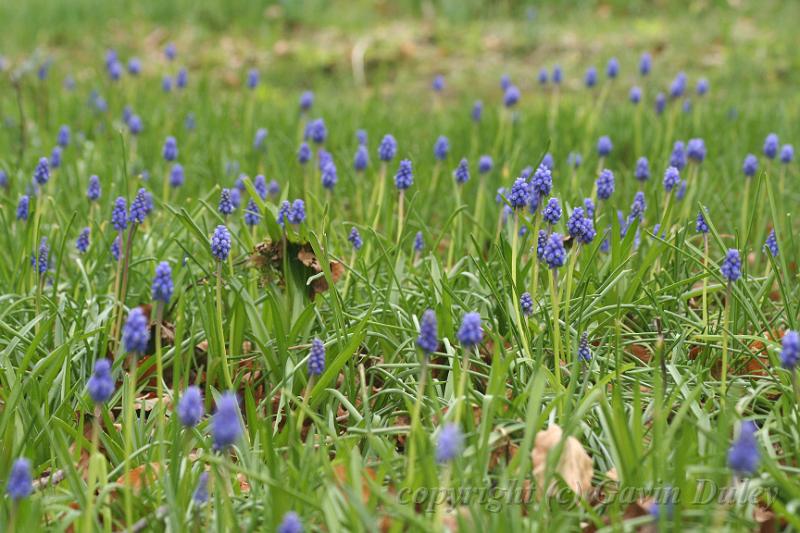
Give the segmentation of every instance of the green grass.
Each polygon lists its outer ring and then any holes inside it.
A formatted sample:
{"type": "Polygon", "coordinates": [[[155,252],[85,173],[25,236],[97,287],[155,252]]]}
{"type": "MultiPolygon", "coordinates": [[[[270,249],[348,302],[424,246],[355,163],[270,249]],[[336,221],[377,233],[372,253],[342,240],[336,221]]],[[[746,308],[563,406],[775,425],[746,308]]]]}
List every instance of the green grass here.
{"type": "MultiPolygon", "coordinates": [[[[765,135],[775,131],[783,142],[799,144],[798,56],[793,49],[798,8],[791,3],[707,2],[649,7],[631,2],[567,6],[435,2],[432,10],[418,2],[326,4],[284,2],[279,10],[243,0],[230,5],[97,2],[82,0],[63,7],[41,2],[0,6],[8,69],[0,82],[0,163],[11,183],[0,199],[0,475],[4,485],[14,459],[27,456],[40,483],[33,495],[16,505],[6,496],[0,508],[0,529],[151,530],[274,530],[288,511],[298,512],[307,530],[428,531],[457,526],[460,531],[628,529],[653,523],[648,495],[675,494],[672,516],[662,513],[661,527],[676,529],[755,528],[754,508],[770,509],[780,529],[798,529],[798,391],[793,374],[779,367],[781,333],[798,327],[797,164],[770,163],[760,154],[765,135]],[[565,234],[567,215],[592,194],[598,161],[594,147],[600,135],[610,135],[615,149],[603,164],[616,175],[616,191],[596,209],[597,238],[589,245],[571,247],[553,299],[550,272],[531,252],[538,221],[523,212],[521,238],[501,218],[494,194],[549,151],[555,159],[553,192],[565,211],[555,230],[565,234]],[[165,310],[163,402],[158,402],[155,353],[138,361],[135,391],[127,355],[117,347],[114,318],[151,301],[150,282],[160,260],[171,264],[176,292],[165,310]],[[556,424],[578,441],[592,461],[594,494],[581,498],[564,489],[545,496],[536,491],[531,454],[538,433],[556,424]],[[225,363],[239,397],[245,435],[228,454],[212,450],[210,415],[192,430],[182,428],[173,410],[181,391],[192,382],[203,388],[207,412],[226,389],[225,363]],[[117,303],[111,207],[117,195],[131,201],[140,186],[152,192],[156,207],[134,236],[124,301],[117,303]],[[295,157],[306,117],[296,111],[302,89],[316,92],[310,118],[324,117],[339,180],[332,195],[324,192],[313,164],[301,167],[295,157]],[[263,221],[251,232],[240,208],[226,220],[216,212],[221,187],[232,187],[240,172],[248,176],[242,205],[255,196],[252,181],[259,172],[281,184],[281,196],[258,202],[263,221]],[[674,140],[703,137],[709,156],[680,173],[690,180],[685,200],[668,199],[661,182],[674,140]],[[73,130],[62,164],[32,202],[28,221],[15,220],[17,199],[26,192],[37,160],[50,154],[61,123],[73,130]],[[747,484],[730,473],[726,455],[744,419],[757,421],[760,467],[747,484]],[[617,209],[626,215],[639,185],[632,174],[640,154],[651,161],[644,220],[621,237],[617,209]],[[85,387],[96,359],[111,356],[117,391],[96,415],[85,387]],[[106,46],[143,58],[144,74],[111,84],[101,63],[106,46]],[[680,69],[689,74],[692,111],[682,113],[680,99],[656,116],[652,101],[680,69]],[[465,435],[463,454],[444,466],[434,461],[438,431],[445,422],[457,422],[465,435]],[[170,168],[161,151],[166,135],[176,136],[187,181],[164,202],[162,186],[170,168]],[[415,343],[423,311],[436,310],[441,344],[425,366],[415,343]],[[460,345],[456,335],[464,312],[479,311],[486,334],[476,353],[460,345]],[[305,199],[308,220],[284,236],[275,219],[280,200],[305,199]],[[405,193],[403,231],[399,234],[394,175],[400,158],[413,161],[414,185],[405,193]],[[728,247],[742,251],[744,276],[728,290],[718,268],[728,247]],[[523,91],[512,122],[502,107],[498,79],[506,71],[523,91]],[[208,238],[224,222],[232,233],[231,261],[217,265],[208,238]],[[387,165],[382,200],[377,145],[386,132],[397,137],[398,157],[387,165]],[[560,63],[566,72],[559,96],[535,83],[538,68],[560,63]],[[326,372],[310,381],[305,362],[315,336],[326,343],[326,372]],[[352,171],[357,129],[367,130],[370,167],[361,175],[352,171]],[[50,245],[50,269],[39,281],[29,260],[43,236],[50,245]],[[164,95],[161,77],[188,66],[189,88],[164,95]],[[125,104],[141,116],[145,130],[135,139],[120,121],[125,104]],[[708,208],[708,263],[694,225],[701,205],[708,208]],[[210,471],[210,502],[201,506],[191,500],[202,471],[210,471]],[[760,170],[746,187],[741,168],[746,153],[759,154],[760,170]],[[471,179],[458,191],[451,174],[462,157],[470,161],[471,179]],[[654,52],[654,72],[642,80],[635,68],[642,50],[654,52]],[[91,173],[100,176],[103,196],[94,206],[84,196],[91,173]],[[350,64],[354,45],[366,41],[363,80],[350,64]],[[774,259],[761,248],[771,226],[776,228],[781,253],[774,259]],[[87,484],[93,427],[98,430],[94,491],[87,484]],[[532,291],[536,310],[529,319],[516,310],[521,292],[532,291]],[[440,134],[450,138],[450,156],[437,164],[432,146],[440,134]],[[578,339],[586,331],[593,349],[590,365],[577,360],[578,339]],[[619,56],[622,74],[612,83],[602,73],[611,55],[619,56]],[[594,63],[600,72],[598,88],[582,88],[583,72],[594,63]],[[254,92],[244,88],[246,70],[259,67],[262,82],[254,92]],[[93,89],[107,99],[108,112],[97,112],[86,104],[93,89]],[[163,45],[174,38],[180,55],[173,65],[161,57],[163,45]],[[91,249],[78,255],[74,239],[90,226],[91,249]],[[142,482],[127,501],[126,469],[137,471],[142,482]],[[444,72],[448,86],[438,98],[430,90],[432,76],[444,72]],[[708,498],[709,486],[758,498],[708,498]],[[494,157],[494,170],[479,176],[476,162],[483,153],[494,157]],[[318,259],[316,270],[295,260],[301,246],[318,259]],[[639,110],[626,99],[634,83],[646,94],[639,110]],[[708,77],[712,91],[701,99],[693,93],[698,77],[708,77]],[[476,126],[469,113],[475,99],[484,100],[483,120],[476,126]],[[255,131],[268,128],[266,151],[252,148],[255,131]],[[47,81],[37,80],[36,67],[48,57],[53,61],[47,81]],[[355,226],[365,245],[356,254],[346,239],[355,226]],[[719,367],[725,345],[729,367],[723,396],[719,367]],[[435,501],[441,488],[474,493],[435,501]],[[573,174],[566,155],[583,153],[583,165],[573,174]],[[414,254],[415,233],[422,232],[426,248],[414,254]],[[76,79],[74,92],[61,87],[65,76],[76,79]],[[501,496],[516,491],[528,496],[510,502],[501,496]],[[324,280],[328,288],[313,296],[311,286],[324,280]],[[145,409],[130,409],[129,391],[145,409]]],[[[540,464],[544,486],[560,482],[559,458],[575,450],[564,438],[540,464]]]]}

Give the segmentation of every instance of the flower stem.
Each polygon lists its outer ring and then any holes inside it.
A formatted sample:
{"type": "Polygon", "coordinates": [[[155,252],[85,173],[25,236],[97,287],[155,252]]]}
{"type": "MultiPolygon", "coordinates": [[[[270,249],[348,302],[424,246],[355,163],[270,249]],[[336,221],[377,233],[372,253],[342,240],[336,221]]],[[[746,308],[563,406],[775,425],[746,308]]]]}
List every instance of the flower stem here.
{"type": "Polygon", "coordinates": [[[126,522],[130,528],[134,522],[133,515],[133,493],[131,467],[131,463],[133,456],[133,444],[134,434],[133,430],[134,420],[134,404],[136,388],[137,374],[137,359],[136,354],[129,354],[129,373],[126,394],[124,414],[125,457],[124,461],[125,483],[125,508],[126,522]]]}
{"type": "MultiPolygon", "coordinates": [[[[558,284],[557,281],[558,273],[557,269],[550,269],[550,286],[552,310],[553,328],[554,364],[554,371],[556,383],[556,393],[560,394],[562,385],[560,364],[561,366],[561,342],[559,318],[560,311],[559,304],[558,284]]],[[[562,407],[560,401],[558,407],[562,407]]]]}
{"type": "Polygon", "coordinates": [[[227,390],[233,390],[233,385],[228,364],[225,345],[224,330],[222,315],[222,262],[218,260],[216,276],[217,277],[216,292],[216,318],[219,340],[220,361],[222,366],[225,383],[227,390]]]}
{"type": "Polygon", "coordinates": [[[409,452],[408,461],[407,486],[413,489],[414,478],[416,463],[417,441],[420,436],[419,433],[422,398],[425,393],[425,389],[427,376],[427,370],[428,358],[427,354],[423,354],[423,358],[420,369],[420,375],[417,390],[417,395],[411,419],[411,427],[409,437],[409,452]]]}

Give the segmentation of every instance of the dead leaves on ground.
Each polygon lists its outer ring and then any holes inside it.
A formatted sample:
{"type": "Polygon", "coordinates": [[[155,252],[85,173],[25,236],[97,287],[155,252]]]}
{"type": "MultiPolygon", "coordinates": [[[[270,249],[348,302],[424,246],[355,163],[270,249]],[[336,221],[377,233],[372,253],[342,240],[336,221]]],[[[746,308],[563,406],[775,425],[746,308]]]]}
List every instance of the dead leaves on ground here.
{"type": "MultiPolygon", "coordinates": [[[[567,436],[561,448],[561,454],[555,467],[555,471],[570,489],[578,495],[587,495],[591,489],[593,473],[593,463],[591,458],[577,439],[572,436],[567,436]]],[[[533,467],[533,472],[537,485],[537,496],[541,497],[544,492],[544,486],[549,455],[562,443],[563,433],[562,428],[556,424],[552,424],[545,430],[539,431],[535,438],[534,448],[531,452],[531,459],[533,467]]],[[[548,492],[555,487],[555,481],[547,488],[548,492]]]]}
{"type": "MultiPolygon", "coordinates": [[[[288,241],[263,241],[255,246],[249,260],[250,266],[259,270],[262,275],[262,282],[273,282],[283,287],[286,283],[284,268],[284,251],[289,261],[289,265],[300,270],[305,279],[313,278],[309,286],[309,296],[312,300],[316,295],[327,291],[329,287],[326,277],[322,275],[323,267],[310,245],[306,243],[300,244],[288,241]]],[[[344,265],[338,261],[333,260],[328,262],[331,278],[335,284],[341,278],[345,271],[344,265]]]]}

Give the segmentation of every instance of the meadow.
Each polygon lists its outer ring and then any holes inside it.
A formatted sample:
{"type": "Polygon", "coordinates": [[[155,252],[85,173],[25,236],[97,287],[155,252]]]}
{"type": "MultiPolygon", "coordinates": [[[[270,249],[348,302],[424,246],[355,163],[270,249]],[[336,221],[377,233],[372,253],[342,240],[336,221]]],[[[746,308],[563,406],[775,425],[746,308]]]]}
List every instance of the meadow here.
{"type": "Polygon", "coordinates": [[[707,531],[791,531],[800,529],[800,434],[798,238],[798,167],[793,146],[800,146],[800,64],[793,21],[800,20],[800,4],[776,1],[609,2],[345,1],[119,2],[0,2],[0,361],[0,531],[707,531]]]}

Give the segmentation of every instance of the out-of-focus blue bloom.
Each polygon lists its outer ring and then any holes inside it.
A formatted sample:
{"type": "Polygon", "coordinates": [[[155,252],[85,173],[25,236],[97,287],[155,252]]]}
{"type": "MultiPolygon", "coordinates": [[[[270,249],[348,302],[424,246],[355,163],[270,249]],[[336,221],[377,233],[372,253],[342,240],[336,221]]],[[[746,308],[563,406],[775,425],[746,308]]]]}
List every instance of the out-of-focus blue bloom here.
{"type": "Polygon", "coordinates": [[[357,149],[354,159],[354,169],[358,172],[362,172],[367,168],[369,160],[368,151],[366,145],[360,144],[357,149]]]}
{"type": "Polygon", "coordinates": [[[165,141],[163,149],[163,156],[166,161],[170,162],[176,160],[178,155],[178,150],[176,138],[172,136],[168,136],[165,141]]]}
{"type": "Polygon", "coordinates": [[[338,177],[337,168],[331,159],[324,166],[321,170],[321,181],[324,188],[332,191],[338,181],[338,177]]]}
{"type": "Polygon", "coordinates": [[[656,97],[655,104],[655,110],[658,115],[662,114],[665,108],[666,104],[666,97],[663,92],[659,92],[656,97]]]}
{"type": "Polygon", "coordinates": [[[119,232],[124,231],[127,227],[127,203],[124,197],[118,197],[115,201],[114,207],[112,211],[111,221],[114,228],[119,232]]]}
{"type": "Polygon", "coordinates": [[[325,150],[321,146],[318,150],[317,160],[318,158],[318,167],[321,173],[329,163],[333,163],[333,160],[331,154],[325,150]]]}
{"type": "Polygon", "coordinates": [[[648,159],[643,156],[638,159],[636,164],[635,173],[635,178],[640,181],[644,181],[648,180],[650,176],[649,163],[648,159]]]}
{"type": "Polygon", "coordinates": [[[437,319],[434,311],[428,308],[423,314],[420,321],[419,331],[419,335],[417,340],[417,344],[423,351],[428,356],[438,348],[439,343],[437,331],[437,319]]]}
{"type": "Polygon", "coordinates": [[[800,337],[796,331],[787,330],[782,339],[781,362],[782,367],[788,370],[793,371],[797,366],[800,359],[800,337]]]}
{"type": "Polygon", "coordinates": [[[520,297],[520,307],[521,311],[524,316],[528,317],[532,315],[534,310],[534,305],[533,300],[529,292],[524,292],[520,297]]]}
{"type": "Polygon", "coordinates": [[[582,157],[580,153],[574,152],[569,152],[567,160],[568,166],[571,168],[576,169],[580,167],[582,163],[582,157]]]}
{"type": "Polygon", "coordinates": [[[741,276],[741,261],[739,251],[735,249],[729,249],[726,254],[721,266],[721,272],[723,277],[730,282],[736,282],[741,276]]]}
{"type": "Polygon", "coordinates": [[[588,341],[588,336],[587,332],[583,332],[580,341],[578,349],[578,356],[580,360],[587,362],[591,361],[592,357],[592,353],[588,341]]]}
{"type": "Polygon", "coordinates": [[[323,119],[319,118],[309,122],[306,129],[306,138],[311,140],[317,144],[323,144],[327,138],[327,128],[323,119]]]}
{"type": "Polygon", "coordinates": [[[596,68],[592,66],[588,68],[585,74],[585,79],[584,79],[586,87],[591,88],[595,86],[597,81],[597,72],[596,68]]]}
{"type": "Polygon", "coordinates": [[[451,461],[457,457],[462,452],[464,439],[461,431],[457,425],[453,423],[448,423],[442,427],[439,433],[436,449],[436,461],[441,464],[451,461]]]}
{"type": "Polygon", "coordinates": [[[752,421],[745,421],[740,424],[739,432],[739,436],[728,450],[728,465],[736,474],[745,476],[755,474],[758,468],[760,460],[760,455],[755,434],[757,429],[755,425],[752,421]]]}
{"type": "Polygon", "coordinates": [[[245,211],[244,216],[245,224],[249,226],[255,226],[259,224],[260,220],[260,212],[258,206],[252,198],[248,202],[245,211]]]}
{"type": "Polygon", "coordinates": [[[306,216],[305,207],[304,201],[301,199],[297,199],[293,201],[291,208],[288,213],[287,216],[289,222],[294,225],[298,225],[305,221],[306,216]]]}
{"type": "Polygon", "coordinates": [[[302,112],[308,111],[313,105],[314,99],[314,95],[312,91],[306,90],[301,95],[299,101],[299,106],[302,112]]]}
{"type": "Polygon", "coordinates": [[[107,70],[110,78],[113,81],[117,81],[121,78],[123,71],[123,67],[121,63],[116,61],[109,65],[107,70]]]}
{"type": "Polygon", "coordinates": [[[786,144],[782,146],[780,154],[780,159],[782,163],[787,164],[791,163],[793,159],[794,153],[793,146],[790,144],[786,144]]]}
{"type": "Polygon", "coordinates": [[[554,84],[558,85],[562,82],[563,78],[563,73],[562,69],[559,65],[555,65],[553,68],[552,73],[552,80],[554,84]]]}
{"type": "Polygon", "coordinates": [[[353,227],[348,237],[348,241],[352,244],[354,250],[356,251],[360,250],[363,245],[363,241],[361,236],[357,228],[353,227]]]}
{"type": "Polygon", "coordinates": [[[466,158],[462,158],[459,164],[454,172],[454,177],[457,184],[462,185],[468,181],[470,177],[469,170],[468,162],[466,158]]]}
{"type": "Polygon", "coordinates": [[[239,208],[241,204],[241,191],[235,187],[230,189],[230,202],[234,210],[239,208]]]}
{"type": "Polygon", "coordinates": [[[176,85],[178,89],[185,89],[188,84],[188,72],[186,68],[181,68],[176,76],[176,85]]]}
{"type": "Polygon", "coordinates": [[[434,155],[437,160],[445,160],[449,152],[449,141],[446,136],[440,135],[437,139],[434,145],[434,155]]]}
{"type": "Polygon", "coordinates": [[[231,237],[229,232],[224,225],[218,225],[215,230],[210,240],[210,244],[212,255],[219,261],[225,261],[230,253],[231,245],[231,237]]]}
{"type": "Polygon", "coordinates": [[[709,89],[709,83],[706,78],[702,78],[698,80],[696,87],[696,91],[699,96],[703,96],[708,93],[709,89]]]}
{"type": "Polygon", "coordinates": [[[162,91],[165,93],[170,93],[172,90],[173,81],[170,75],[164,75],[162,79],[162,91]]]}
{"type": "Polygon", "coordinates": [[[87,189],[87,198],[91,201],[95,201],[99,199],[101,195],[101,188],[98,176],[93,174],[89,179],[89,183],[87,189]]]}
{"type": "Polygon", "coordinates": [[[692,160],[697,162],[701,162],[705,159],[706,155],[706,149],[704,141],[702,138],[693,138],[688,141],[687,146],[687,152],[688,158],[692,160]]]}
{"type": "Polygon", "coordinates": [[[634,218],[641,219],[646,209],[646,203],[644,193],[641,191],[639,191],[635,194],[633,202],[631,206],[631,217],[634,218]]]}
{"type": "Polygon", "coordinates": [[[127,66],[129,74],[136,76],[141,73],[141,63],[140,59],[136,57],[131,57],[128,62],[128,66],[127,66]]]}
{"type": "Polygon", "coordinates": [[[367,131],[363,129],[359,129],[356,133],[357,140],[359,145],[361,145],[366,146],[367,142],[367,131]]]}
{"type": "Polygon", "coordinates": [[[510,85],[504,92],[504,103],[505,107],[510,108],[514,106],[518,103],[520,96],[520,92],[518,88],[514,85],[510,85]]]}
{"type": "Polygon", "coordinates": [[[482,100],[476,100],[473,105],[471,113],[471,117],[474,122],[480,122],[482,117],[483,105],[482,100]]]}
{"type": "Polygon", "coordinates": [[[95,404],[102,404],[108,401],[114,392],[115,383],[111,375],[111,365],[108,359],[102,358],[95,361],[94,370],[87,383],[87,389],[90,397],[95,404]]]}
{"type": "Polygon", "coordinates": [[[652,66],[652,61],[651,54],[645,51],[640,57],[639,67],[639,71],[642,76],[646,76],[650,73],[652,66]]]}
{"type": "Polygon", "coordinates": [[[490,155],[483,155],[479,157],[478,169],[480,174],[485,174],[491,171],[493,167],[493,161],[490,155]]]}
{"type": "Polygon", "coordinates": [[[38,254],[34,254],[31,261],[34,269],[40,276],[47,272],[49,264],[48,262],[49,254],[49,249],[46,237],[42,237],[38,249],[38,254]]]}
{"type": "Polygon", "coordinates": [[[678,169],[673,166],[671,166],[666,169],[664,176],[663,182],[664,188],[667,193],[671,192],[675,186],[679,183],[680,179],[680,175],[678,169]]]}
{"type": "Polygon", "coordinates": [[[615,187],[614,174],[608,169],[603,169],[596,181],[597,192],[597,196],[599,199],[606,200],[613,194],[615,187]]]}
{"type": "Polygon", "coordinates": [[[170,186],[174,188],[179,187],[183,185],[185,179],[184,170],[181,164],[175,163],[170,170],[170,186]]]}
{"type": "Polygon", "coordinates": [[[766,157],[770,159],[774,159],[777,155],[779,146],[779,140],[777,134],[773,133],[769,133],[764,142],[763,148],[763,152],[766,157]]]}
{"type": "Polygon", "coordinates": [[[30,201],[28,195],[22,195],[19,199],[17,206],[16,212],[16,216],[17,220],[27,221],[29,214],[29,209],[30,201]]]}
{"type": "Polygon", "coordinates": [[[17,502],[29,496],[33,490],[33,484],[30,461],[25,458],[19,458],[13,463],[6,486],[6,492],[13,501],[17,502]]]}
{"type": "Polygon", "coordinates": [[[681,97],[684,93],[686,88],[687,80],[687,75],[683,72],[679,72],[676,76],[672,82],[670,86],[670,96],[674,99],[681,97]]]}
{"type": "Polygon", "coordinates": [[[185,129],[189,131],[193,131],[195,128],[195,117],[194,113],[188,113],[185,118],[184,125],[185,129]]]}
{"type": "Polygon", "coordinates": [[[607,76],[612,79],[616,78],[619,72],[619,63],[616,57],[613,57],[608,60],[606,71],[607,76]]]}
{"type": "Polygon", "coordinates": [[[479,313],[475,312],[468,312],[463,315],[461,324],[457,333],[457,337],[460,343],[466,347],[471,347],[479,344],[482,340],[484,334],[479,313]]]}
{"type": "Polygon", "coordinates": [[[178,404],[177,409],[178,418],[183,426],[191,428],[197,425],[200,421],[205,413],[204,409],[202,393],[200,389],[194,385],[190,385],[183,393],[178,404]]]}
{"type": "Polygon", "coordinates": [[[303,533],[304,530],[299,517],[296,512],[290,511],[284,515],[280,524],[277,529],[277,533],[303,533]]]}
{"type": "Polygon", "coordinates": [[[260,174],[255,176],[253,183],[253,187],[260,198],[264,201],[267,197],[269,192],[265,177],[260,174]]]}
{"type": "Polygon", "coordinates": [[[209,472],[205,471],[200,474],[197,486],[194,492],[192,497],[193,501],[197,504],[202,504],[208,501],[209,495],[208,490],[208,486],[209,472]]]}
{"type": "Polygon", "coordinates": [[[540,198],[539,194],[535,191],[531,191],[529,197],[528,205],[530,214],[533,214],[537,212],[539,206],[540,198]]]}
{"type": "Polygon", "coordinates": [[[59,168],[61,164],[62,153],[62,149],[59,145],[53,148],[49,162],[50,166],[54,169],[59,168]]]}
{"type": "Polygon", "coordinates": [[[543,211],[543,220],[549,224],[553,225],[557,224],[560,219],[562,214],[562,210],[558,199],[553,197],[548,200],[548,202],[543,211]]]}
{"type": "Polygon", "coordinates": [[[259,128],[256,132],[254,137],[253,146],[256,150],[262,149],[265,147],[265,143],[268,133],[267,129],[263,128],[259,128]]]}
{"type": "Polygon", "coordinates": [[[686,152],[684,143],[681,141],[675,141],[672,152],[670,158],[670,166],[674,167],[678,170],[682,170],[686,166],[687,160],[686,152]]]}
{"type": "Polygon", "coordinates": [[[743,169],[744,175],[747,177],[753,177],[758,169],[758,160],[755,155],[749,154],[744,158],[743,169]]]}
{"type": "Polygon", "coordinates": [[[215,449],[223,450],[236,443],[242,435],[242,427],[239,418],[239,413],[238,402],[234,393],[227,392],[219,397],[216,406],[216,411],[212,418],[211,425],[213,440],[215,449]]]}
{"type": "Polygon", "coordinates": [[[395,184],[397,189],[402,191],[408,189],[413,183],[412,163],[409,159],[405,159],[400,162],[398,170],[395,176],[395,184]]]}
{"type": "Polygon", "coordinates": [[[150,210],[148,205],[147,192],[145,188],[140,188],[130,205],[128,220],[129,223],[138,224],[143,223],[150,210]]]}
{"type": "Polygon", "coordinates": [[[251,68],[248,72],[247,77],[247,81],[246,83],[248,88],[252,90],[258,86],[259,80],[259,73],[257,69],[251,68]]]}
{"type": "Polygon", "coordinates": [[[697,216],[696,223],[695,227],[697,232],[702,233],[709,233],[709,227],[704,216],[702,211],[700,211],[697,216]]]}
{"type": "Polygon", "coordinates": [[[554,159],[551,153],[547,152],[543,157],[541,162],[541,166],[543,166],[552,171],[552,170],[554,166],[554,159]]]}
{"type": "Polygon", "coordinates": [[[168,262],[162,261],[156,267],[151,289],[153,300],[167,304],[171,299],[174,289],[174,285],[172,279],[172,272],[168,262]]]}
{"type": "Polygon", "coordinates": [[[686,97],[683,101],[682,106],[682,110],[685,114],[690,112],[692,108],[692,104],[691,99],[687,98],[686,97]]]}
{"type": "Polygon", "coordinates": [[[173,61],[177,56],[177,52],[176,45],[170,41],[165,47],[164,52],[165,56],[169,61],[173,61]]]}
{"type": "Polygon", "coordinates": [[[546,85],[546,84],[548,80],[548,72],[546,68],[542,67],[539,71],[538,76],[538,81],[540,85],[546,85]]]}
{"type": "Polygon", "coordinates": [[[379,145],[378,152],[379,158],[381,161],[388,162],[392,160],[395,156],[397,151],[397,142],[394,137],[390,134],[386,134],[382,139],[379,145]]]}
{"type": "Polygon", "coordinates": [[[79,253],[83,254],[88,250],[90,243],[90,227],[85,227],[81,232],[78,237],[76,241],[76,248],[79,253]]]}
{"type": "Polygon", "coordinates": [[[123,329],[123,344],[127,353],[142,355],[146,352],[148,343],[150,336],[148,320],[140,307],[136,307],[130,310],[128,317],[123,329]]]}
{"type": "Polygon", "coordinates": [[[543,198],[549,195],[552,189],[552,174],[549,168],[540,165],[533,174],[530,184],[532,191],[536,193],[539,197],[543,198]]]}
{"type": "Polygon", "coordinates": [[[48,182],[50,175],[49,163],[47,158],[43,157],[40,158],[34,171],[34,175],[33,175],[35,183],[40,186],[44,186],[48,182]]]}
{"type": "Polygon", "coordinates": [[[7,173],[3,170],[0,170],[0,188],[7,190],[9,187],[9,181],[7,173]]]}
{"type": "Polygon", "coordinates": [[[638,104],[641,100],[642,92],[641,88],[637,86],[632,86],[629,92],[629,100],[634,104],[638,104]]]}
{"type": "Polygon", "coordinates": [[[688,185],[686,180],[681,180],[678,185],[678,187],[676,193],[676,199],[679,201],[683,200],[686,194],[687,189],[687,185],[688,185]]]}
{"type": "Polygon", "coordinates": [[[421,252],[424,248],[424,239],[422,231],[418,231],[415,236],[414,243],[413,247],[415,252],[417,253],[421,252]]]}
{"type": "Polygon", "coordinates": [[[127,122],[128,128],[130,133],[135,136],[140,134],[143,129],[143,124],[141,119],[138,114],[133,114],[127,122]]]}
{"type": "Polygon", "coordinates": [[[441,75],[436,75],[433,80],[432,85],[432,89],[436,92],[440,92],[444,89],[445,85],[445,81],[443,76],[441,75]]]}
{"type": "Polygon", "coordinates": [[[595,205],[591,198],[585,198],[584,201],[584,208],[586,212],[587,217],[593,218],[595,213],[595,205]]]}
{"type": "Polygon", "coordinates": [[[307,362],[309,376],[318,376],[322,374],[325,368],[325,347],[321,340],[315,337],[312,342],[307,362]]]}
{"type": "Polygon", "coordinates": [[[66,125],[62,125],[59,130],[57,137],[57,144],[63,148],[65,148],[69,145],[70,141],[70,128],[66,125]]]}
{"type": "Polygon", "coordinates": [[[613,149],[613,145],[609,136],[602,136],[598,139],[597,146],[597,152],[600,157],[605,157],[609,155],[613,149]]]}
{"type": "Polygon", "coordinates": [[[300,146],[298,150],[297,156],[298,162],[302,165],[304,165],[311,159],[312,155],[311,149],[307,143],[303,142],[300,146]]]}
{"type": "Polygon", "coordinates": [[[544,245],[543,258],[546,264],[552,269],[558,268],[564,265],[566,261],[566,251],[561,234],[553,232],[549,237],[544,245]]]}
{"type": "Polygon", "coordinates": [[[779,253],[779,248],[774,228],[770,232],[765,242],[764,247],[770,252],[773,257],[777,257],[779,253]]]}
{"type": "Polygon", "coordinates": [[[111,250],[111,254],[115,261],[119,261],[120,257],[120,246],[121,240],[119,234],[112,243],[111,250]]]}
{"type": "Polygon", "coordinates": [[[511,81],[509,75],[507,74],[503,74],[500,79],[500,86],[503,91],[504,91],[511,85],[511,81]]]}

